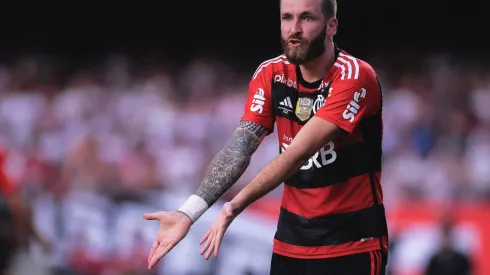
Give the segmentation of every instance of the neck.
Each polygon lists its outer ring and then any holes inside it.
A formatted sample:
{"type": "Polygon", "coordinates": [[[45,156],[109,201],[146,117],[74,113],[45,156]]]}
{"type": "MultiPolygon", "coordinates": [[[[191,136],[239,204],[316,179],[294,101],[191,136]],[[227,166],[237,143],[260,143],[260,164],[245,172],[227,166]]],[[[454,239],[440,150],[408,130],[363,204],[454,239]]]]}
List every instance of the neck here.
{"type": "Polygon", "coordinates": [[[314,59],[303,65],[299,65],[302,76],[305,81],[310,82],[314,82],[323,79],[333,65],[335,61],[335,50],[333,42],[329,42],[324,53],[314,59]]]}

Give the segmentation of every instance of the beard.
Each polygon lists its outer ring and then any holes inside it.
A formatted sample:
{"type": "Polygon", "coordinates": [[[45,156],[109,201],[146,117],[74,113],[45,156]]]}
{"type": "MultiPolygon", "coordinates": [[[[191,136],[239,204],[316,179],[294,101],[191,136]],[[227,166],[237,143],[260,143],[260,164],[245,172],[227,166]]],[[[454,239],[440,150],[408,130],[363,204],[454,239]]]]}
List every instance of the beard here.
{"type": "Polygon", "coordinates": [[[305,39],[298,33],[291,36],[287,39],[298,39],[303,43],[299,46],[293,47],[282,36],[281,38],[283,50],[287,58],[290,63],[298,65],[302,65],[323,54],[325,51],[326,25],[323,30],[315,37],[310,41],[305,39]]]}

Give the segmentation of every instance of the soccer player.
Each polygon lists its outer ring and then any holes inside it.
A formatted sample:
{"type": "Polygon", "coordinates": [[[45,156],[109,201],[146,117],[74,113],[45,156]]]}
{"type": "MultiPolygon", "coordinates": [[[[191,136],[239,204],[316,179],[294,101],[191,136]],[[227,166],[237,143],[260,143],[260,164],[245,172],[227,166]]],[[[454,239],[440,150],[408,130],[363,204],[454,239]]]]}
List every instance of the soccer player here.
{"type": "Polygon", "coordinates": [[[223,235],[233,219],[249,205],[284,182],[284,189],[271,264],[271,274],[331,274],[368,275],[384,273],[387,257],[388,237],[381,185],[382,103],[381,89],[375,72],[369,64],[338,48],[333,39],[337,31],[336,0],[281,0],[280,7],[282,43],[285,54],[261,63],[251,78],[245,112],[239,125],[228,144],[214,159],[199,189],[177,211],[146,214],[145,218],[160,221],[160,229],[149,255],[150,269],[185,236],[191,226],[244,172],[252,155],[266,135],[271,133],[276,122],[281,153],[270,163],[232,200],[224,204],[223,209],[200,242],[204,245],[201,252],[207,259],[213,254],[217,256],[223,235]]]}
{"type": "Polygon", "coordinates": [[[21,195],[19,190],[14,185],[8,177],[4,170],[4,166],[6,158],[6,150],[0,145],[0,275],[5,274],[9,268],[17,249],[24,245],[30,236],[40,245],[46,253],[50,250],[51,244],[41,236],[34,224],[30,207],[21,195]]]}

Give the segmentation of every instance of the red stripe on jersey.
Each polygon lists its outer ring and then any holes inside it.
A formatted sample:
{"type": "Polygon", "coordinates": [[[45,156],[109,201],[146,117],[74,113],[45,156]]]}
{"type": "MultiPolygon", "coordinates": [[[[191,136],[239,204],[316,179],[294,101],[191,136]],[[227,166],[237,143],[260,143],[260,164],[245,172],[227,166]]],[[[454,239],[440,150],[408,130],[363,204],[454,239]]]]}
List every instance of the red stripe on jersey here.
{"type": "Polygon", "coordinates": [[[273,251],[274,253],[288,257],[296,258],[309,259],[313,259],[337,257],[360,253],[375,251],[380,249],[380,244],[378,238],[364,241],[357,241],[339,245],[324,246],[310,247],[298,246],[285,243],[274,239],[274,246],[273,251]]]}
{"type": "Polygon", "coordinates": [[[375,275],[375,263],[374,252],[370,252],[371,266],[371,271],[370,275],[375,275]]]}
{"type": "MultiPolygon", "coordinates": [[[[380,247],[379,238],[362,241],[357,241],[339,245],[311,247],[305,247],[288,244],[274,239],[274,243],[273,252],[280,255],[288,257],[306,259],[315,259],[337,257],[355,254],[375,251],[379,251],[380,247]]],[[[388,237],[382,237],[383,244],[386,246],[388,243],[388,237]]]]}
{"type": "MultiPolygon", "coordinates": [[[[305,218],[312,218],[321,216],[337,214],[355,211],[373,206],[373,202],[372,189],[370,183],[370,174],[365,174],[360,176],[349,179],[344,182],[321,188],[300,189],[286,185],[284,187],[281,206],[290,212],[305,218]]],[[[375,181],[377,182],[378,196],[378,203],[381,204],[382,200],[379,183],[381,172],[375,173],[375,181]]]]}

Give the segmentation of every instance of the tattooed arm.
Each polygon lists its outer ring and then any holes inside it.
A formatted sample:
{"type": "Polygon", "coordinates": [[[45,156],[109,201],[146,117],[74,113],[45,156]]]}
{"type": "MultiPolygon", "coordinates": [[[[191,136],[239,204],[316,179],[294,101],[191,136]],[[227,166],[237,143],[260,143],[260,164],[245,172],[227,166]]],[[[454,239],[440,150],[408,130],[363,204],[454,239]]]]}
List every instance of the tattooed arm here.
{"type": "Polygon", "coordinates": [[[239,179],[249,165],[252,155],[256,150],[269,130],[262,126],[253,122],[247,121],[241,121],[238,127],[233,134],[228,144],[213,159],[208,169],[204,179],[195,194],[205,200],[208,206],[212,205],[239,179]]]}
{"type": "Polygon", "coordinates": [[[248,166],[252,155],[256,150],[267,133],[267,128],[255,123],[243,120],[233,134],[228,144],[216,155],[211,164],[202,183],[195,194],[191,195],[187,201],[180,207],[178,211],[161,211],[153,213],[144,214],[144,218],[148,220],[158,220],[161,224],[156,238],[153,244],[148,257],[148,269],[153,268],[158,262],[163,257],[186,236],[192,224],[234,184],[244,172],[248,166]]]}

